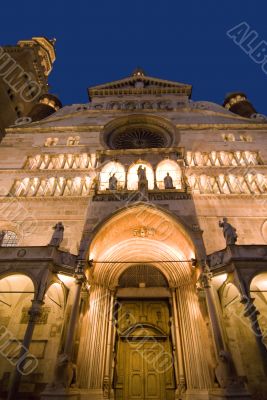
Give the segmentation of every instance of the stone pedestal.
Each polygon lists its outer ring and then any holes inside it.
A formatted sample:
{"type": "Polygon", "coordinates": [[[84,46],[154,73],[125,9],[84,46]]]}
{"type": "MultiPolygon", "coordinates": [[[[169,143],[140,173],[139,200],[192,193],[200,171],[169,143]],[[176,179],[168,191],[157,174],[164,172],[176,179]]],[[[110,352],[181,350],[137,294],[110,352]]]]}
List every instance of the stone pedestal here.
{"type": "Polygon", "coordinates": [[[229,399],[238,400],[251,400],[251,396],[246,390],[238,389],[231,390],[227,389],[213,389],[210,394],[209,400],[225,400],[229,399]]]}
{"type": "Polygon", "coordinates": [[[41,395],[40,400],[81,400],[80,393],[77,389],[68,389],[64,390],[55,390],[54,392],[52,391],[44,391],[41,395]]]}

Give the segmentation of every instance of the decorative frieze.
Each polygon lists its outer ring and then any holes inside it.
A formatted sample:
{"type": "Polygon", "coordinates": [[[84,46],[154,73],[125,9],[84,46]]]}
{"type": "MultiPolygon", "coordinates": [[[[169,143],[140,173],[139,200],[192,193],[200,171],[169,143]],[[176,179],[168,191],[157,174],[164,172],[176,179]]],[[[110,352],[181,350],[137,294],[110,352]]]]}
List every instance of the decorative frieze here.
{"type": "Polygon", "coordinates": [[[16,197],[38,197],[61,196],[85,196],[89,195],[90,190],[91,186],[91,180],[89,176],[85,177],[76,177],[72,178],[60,177],[40,178],[36,177],[30,178],[25,178],[21,180],[16,180],[11,189],[10,194],[16,197]]]}
{"type": "Polygon", "coordinates": [[[259,174],[248,173],[243,175],[221,174],[217,176],[205,175],[206,174],[197,175],[193,174],[188,177],[189,184],[192,192],[195,193],[206,194],[204,193],[213,194],[267,194],[267,179],[265,175],[259,174]]]}
{"type": "Polygon", "coordinates": [[[75,169],[87,169],[94,168],[95,162],[95,156],[87,153],[77,154],[49,154],[40,154],[28,157],[24,168],[27,169],[42,170],[75,169]]]}
{"type": "MultiPolygon", "coordinates": [[[[265,175],[256,173],[248,173],[243,175],[224,174],[220,174],[216,176],[203,174],[200,175],[192,174],[187,177],[189,188],[192,193],[209,194],[213,194],[217,195],[224,194],[253,194],[267,194],[267,178],[265,175]]],[[[10,195],[17,197],[36,197],[79,196],[89,196],[92,182],[90,176],[82,177],[56,177],[45,178],[39,177],[25,178],[20,180],[16,180],[11,188],[10,195]]],[[[140,200],[140,192],[132,190],[119,191],[99,191],[95,193],[93,201],[135,201],[140,200]]],[[[190,198],[190,194],[183,189],[175,190],[169,190],[164,189],[160,190],[149,190],[147,200],[153,201],[186,199],[190,198]]]]}
{"type": "Polygon", "coordinates": [[[262,164],[260,157],[258,152],[246,151],[238,151],[232,152],[222,151],[200,152],[193,152],[189,151],[186,152],[185,161],[187,166],[210,166],[208,167],[217,166],[245,166],[258,165],[262,164]]]}

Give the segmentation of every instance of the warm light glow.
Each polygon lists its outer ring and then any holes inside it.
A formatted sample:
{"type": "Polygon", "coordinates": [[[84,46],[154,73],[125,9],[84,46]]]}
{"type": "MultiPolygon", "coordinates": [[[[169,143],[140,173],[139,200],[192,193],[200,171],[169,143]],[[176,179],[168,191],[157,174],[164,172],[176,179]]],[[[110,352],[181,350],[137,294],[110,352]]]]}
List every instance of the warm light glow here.
{"type": "Polygon", "coordinates": [[[117,162],[108,162],[102,169],[100,175],[100,190],[104,190],[108,189],[109,185],[109,181],[110,177],[114,174],[118,182],[117,183],[117,188],[119,189],[123,189],[125,184],[125,171],[123,165],[117,162]]]}
{"type": "Polygon", "coordinates": [[[254,290],[267,291],[267,273],[263,273],[258,275],[252,280],[251,286],[251,290],[254,290]]]}
{"type": "Polygon", "coordinates": [[[144,162],[140,160],[141,161],[138,161],[130,167],[127,176],[127,186],[128,190],[137,190],[138,188],[138,178],[137,171],[140,165],[141,166],[146,169],[146,175],[148,182],[148,188],[153,191],[154,185],[154,173],[152,168],[149,164],[144,162]]]}
{"type": "Polygon", "coordinates": [[[225,274],[218,275],[212,278],[212,282],[216,289],[218,290],[226,280],[228,275],[226,274],[228,273],[223,273],[225,274]]]}
{"type": "Polygon", "coordinates": [[[69,288],[75,281],[75,278],[71,276],[60,273],[57,274],[57,275],[59,279],[62,283],[69,288]]]}
{"type": "Polygon", "coordinates": [[[173,184],[174,188],[179,189],[181,188],[181,172],[180,168],[176,162],[172,160],[164,160],[158,164],[156,172],[157,185],[159,189],[164,189],[164,179],[168,172],[171,177],[173,181],[173,184]]]}

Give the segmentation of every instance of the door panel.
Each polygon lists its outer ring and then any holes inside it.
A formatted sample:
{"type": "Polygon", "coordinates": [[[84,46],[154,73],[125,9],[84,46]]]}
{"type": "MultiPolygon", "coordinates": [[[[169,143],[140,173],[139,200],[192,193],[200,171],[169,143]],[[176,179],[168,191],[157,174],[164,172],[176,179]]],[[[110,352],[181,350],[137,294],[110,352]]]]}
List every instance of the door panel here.
{"type": "MultiPolygon", "coordinates": [[[[128,359],[129,356],[129,362],[128,379],[126,379],[127,384],[125,388],[125,391],[129,397],[129,400],[134,400],[138,399],[143,400],[144,396],[143,389],[143,364],[142,353],[134,349],[129,349],[129,353],[125,354],[128,359]]],[[[126,366],[128,361],[126,360],[126,366]]]]}
{"type": "Polygon", "coordinates": [[[118,313],[118,332],[117,351],[114,388],[116,400],[170,400],[174,399],[175,386],[174,383],[174,374],[172,362],[172,354],[169,327],[169,316],[168,305],[163,301],[135,301],[122,301],[121,307],[118,313]],[[167,368],[165,368],[164,359],[166,356],[169,361],[167,368]]]}
{"type": "Polygon", "coordinates": [[[152,342],[153,350],[149,350],[149,346],[152,346],[149,343],[143,346],[146,347],[144,351],[144,372],[145,380],[144,384],[145,388],[145,394],[144,398],[147,400],[151,399],[156,400],[162,400],[162,388],[161,386],[165,384],[164,380],[157,368],[157,361],[158,355],[160,351],[160,348],[154,349],[156,345],[152,342]]]}

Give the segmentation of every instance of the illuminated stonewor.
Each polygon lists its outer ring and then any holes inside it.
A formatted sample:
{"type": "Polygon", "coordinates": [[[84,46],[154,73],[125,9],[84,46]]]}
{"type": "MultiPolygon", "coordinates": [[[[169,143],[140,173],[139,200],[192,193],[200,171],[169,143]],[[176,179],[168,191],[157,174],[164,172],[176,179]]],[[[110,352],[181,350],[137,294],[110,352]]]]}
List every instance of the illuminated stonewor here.
{"type": "Polygon", "coordinates": [[[11,125],[23,123],[23,121],[39,120],[51,114],[63,106],[55,96],[48,94],[48,77],[53,69],[53,65],[56,59],[55,46],[55,39],[50,40],[45,37],[33,37],[32,39],[26,40],[21,40],[15,45],[0,46],[0,102],[1,106],[0,111],[0,140],[5,133],[5,129],[11,125]]]}
{"type": "MultiPolygon", "coordinates": [[[[175,400],[266,399],[266,358],[267,222],[266,218],[267,172],[267,127],[265,117],[254,113],[250,118],[237,114],[242,104],[233,113],[227,108],[213,103],[191,101],[191,85],[149,77],[138,67],[130,77],[89,89],[89,103],[64,107],[45,119],[33,122],[26,120],[8,129],[0,148],[0,322],[1,328],[0,397],[16,400],[28,398],[45,400],[58,399],[175,400]]],[[[53,96],[42,100],[42,106],[58,105],[53,96]]],[[[33,112],[34,119],[43,115],[37,106],[33,112]]]]}

